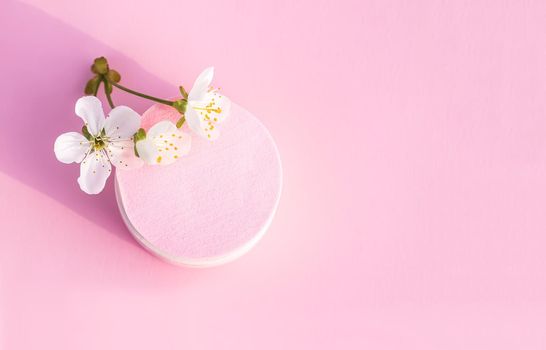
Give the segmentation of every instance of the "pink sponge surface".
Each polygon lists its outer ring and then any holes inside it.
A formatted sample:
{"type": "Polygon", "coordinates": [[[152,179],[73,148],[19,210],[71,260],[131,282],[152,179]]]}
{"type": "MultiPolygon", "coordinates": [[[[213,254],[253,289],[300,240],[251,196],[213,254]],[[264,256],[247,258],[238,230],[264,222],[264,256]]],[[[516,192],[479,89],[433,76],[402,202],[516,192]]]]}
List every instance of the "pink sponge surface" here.
{"type": "MultiPolygon", "coordinates": [[[[272,219],[279,200],[282,183],[282,173],[280,160],[276,145],[265,127],[245,109],[233,104],[231,115],[221,126],[221,135],[214,143],[193,135],[191,153],[175,163],[167,166],[146,166],[137,170],[116,172],[116,192],[121,213],[129,229],[138,241],[155,254],[173,263],[191,266],[208,266],[220,264],[234,259],[250,249],[265,232],[272,219]]],[[[179,114],[170,107],[156,104],[142,115],[142,126],[146,129],[162,119],[178,120],[179,114]]]]}

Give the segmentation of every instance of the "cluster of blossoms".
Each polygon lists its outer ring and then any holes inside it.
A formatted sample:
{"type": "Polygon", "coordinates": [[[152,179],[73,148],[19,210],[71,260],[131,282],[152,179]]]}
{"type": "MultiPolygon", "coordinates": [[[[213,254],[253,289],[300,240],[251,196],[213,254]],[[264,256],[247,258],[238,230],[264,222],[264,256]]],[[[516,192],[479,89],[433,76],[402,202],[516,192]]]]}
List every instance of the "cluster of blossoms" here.
{"type": "Polygon", "coordinates": [[[86,93],[95,95],[101,82],[105,84],[105,92],[112,109],[106,118],[100,100],[94,96],[84,96],[77,101],[74,113],[84,121],[82,133],[74,132],[64,133],[57,138],[54,145],[54,151],[58,160],[64,163],[80,162],[80,175],[78,180],[81,190],[89,194],[101,193],[112,170],[112,165],[119,169],[136,169],[146,164],[163,166],[173,163],[188,153],[191,146],[191,135],[181,130],[182,125],[186,122],[193,133],[210,140],[215,140],[219,135],[218,124],[225,120],[230,111],[230,100],[211,87],[214,71],[212,67],[206,69],[198,76],[189,94],[181,87],[182,98],[175,101],[162,100],[134,92],[140,96],[168,104],[180,112],[181,119],[175,124],[169,120],[160,121],[147,130],[140,128],[141,118],[139,114],[127,106],[114,107],[110,96],[112,85],[129,92],[133,91],[118,84],[120,79],[120,75],[99,60],[106,60],[100,57],[91,68],[97,75],[86,85],[86,93]]]}

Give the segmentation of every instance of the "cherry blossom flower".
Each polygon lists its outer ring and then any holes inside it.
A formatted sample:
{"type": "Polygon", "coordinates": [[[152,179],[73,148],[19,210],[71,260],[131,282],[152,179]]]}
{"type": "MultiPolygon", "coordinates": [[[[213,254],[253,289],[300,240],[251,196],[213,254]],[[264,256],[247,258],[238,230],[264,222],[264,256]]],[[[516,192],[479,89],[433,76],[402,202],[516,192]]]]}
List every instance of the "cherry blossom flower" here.
{"type": "Polygon", "coordinates": [[[113,165],[119,169],[133,169],[142,166],[142,160],[135,156],[133,136],[140,127],[140,116],[133,110],[126,106],[119,106],[112,109],[109,114],[108,118],[105,118],[100,100],[93,96],[85,96],[78,100],[75,107],[75,112],[84,122],[83,135],[77,132],[64,133],[57,138],[54,145],[54,151],[58,160],[64,163],[80,162],[80,175],[78,180],[81,190],[89,194],[99,194],[103,189],[107,179],[111,173],[113,165]]]}
{"type": "Polygon", "coordinates": [[[136,148],[140,158],[150,165],[167,165],[171,164],[181,157],[189,153],[191,146],[191,140],[190,135],[177,128],[175,124],[168,120],[164,120],[155,124],[147,131],[145,139],[139,140],[136,144],[136,148]]]}
{"type": "Polygon", "coordinates": [[[185,116],[188,125],[192,131],[201,136],[210,140],[214,140],[218,138],[219,132],[217,125],[225,120],[230,113],[231,103],[228,98],[220,94],[210,86],[214,73],[214,67],[209,67],[202,72],[198,77],[188,95],[185,116]]]}

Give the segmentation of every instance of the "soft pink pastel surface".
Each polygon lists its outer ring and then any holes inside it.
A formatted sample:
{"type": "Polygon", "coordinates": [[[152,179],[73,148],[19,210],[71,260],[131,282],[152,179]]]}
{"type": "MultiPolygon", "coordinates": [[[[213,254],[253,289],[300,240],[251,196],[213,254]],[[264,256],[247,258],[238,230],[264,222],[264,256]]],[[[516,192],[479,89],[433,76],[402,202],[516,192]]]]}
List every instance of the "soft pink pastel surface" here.
{"type": "MultiPolygon", "coordinates": [[[[191,151],[176,162],[167,166],[146,166],[130,171],[116,171],[119,202],[132,230],[136,230],[137,239],[143,242],[147,248],[174,262],[202,265],[217,264],[219,259],[229,259],[260,238],[268,227],[276,210],[280,195],[282,179],[281,165],[277,149],[268,131],[253,115],[233,102],[229,117],[217,126],[223,136],[212,142],[202,137],[193,136],[191,151]]],[[[174,108],[163,105],[154,105],[142,114],[142,127],[148,129],[157,122],[167,120],[176,123],[181,116],[174,108]]],[[[188,134],[193,134],[185,124],[182,128],[188,134]]]]}
{"type": "MultiPolygon", "coordinates": [[[[147,1],[1,0],[0,5],[1,84],[0,95],[0,349],[545,349],[546,345],[546,11],[545,1],[243,1],[147,1]],[[79,167],[58,164],[52,152],[57,134],[82,127],[72,108],[87,78],[90,59],[105,54],[120,72],[126,85],[163,96],[176,95],[178,83],[188,87],[199,72],[208,65],[216,66],[215,85],[238,103],[257,115],[274,136],[283,159],[284,185],[279,210],[267,235],[249,254],[231,264],[207,270],[180,269],[147,254],[132,238],[119,217],[111,180],[101,195],[93,197],[80,193],[76,181],[79,167]]],[[[150,104],[117,92],[113,99],[143,112],[150,104]]]]}

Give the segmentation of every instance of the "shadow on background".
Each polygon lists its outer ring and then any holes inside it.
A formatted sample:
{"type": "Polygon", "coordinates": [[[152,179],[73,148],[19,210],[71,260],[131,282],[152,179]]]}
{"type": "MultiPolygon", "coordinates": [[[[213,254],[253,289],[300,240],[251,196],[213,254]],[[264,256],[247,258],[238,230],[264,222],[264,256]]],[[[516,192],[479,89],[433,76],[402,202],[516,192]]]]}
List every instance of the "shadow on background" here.
{"type": "MultiPolygon", "coordinates": [[[[81,130],[81,121],[74,113],[75,101],[83,95],[83,87],[91,75],[89,67],[95,57],[103,55],[109,58],[112,66],[120,71],[126,84],[162,96],[170,96],[178,89],[144,71],[137,63],[75,29],[28,5],[13,1],[3,1],[0,5],[1,82],[0,87],[0,172],[53,199],[90,222],[103,228],[99,233],[110,232],[130,250],[122,252],[130,257],[123,263],[146,271],[133,276],[101,275],[92,268],[98,259],[104,265],[119,262],[117,246],[100,252],[86,250],[85,245],[89,232],[54,233],[42,230],[17,239],[17,247],[4,246],[4,255],[10,257],[9,266],[0,266],[7,286],[14,287],[13,293],[24,288],[35,288],[32,274],[46,274],[41,278],[50,279],[50,284],[54,284],[56,279],[88,284],[97,281],[118,285],[148,287],[179,284],[181,274],[188,275],[188,270],[173,267],[151,256],[136,243],[122,222],[115,199],[113,175],[108,181],[105,190],[97,196],[90,196],[80,191],[76,180],[79,174],[79,164],[64,165],[56,160],[53,150],[54,140],[63,132],[81,130]],[[21,271],[17,265],[26,259],[47,260],[47,264],[33,271],[21,271]],[[47,244],[36,257],[26,252],[28,246],[42,244],[44,240],[47,244]],[[28,286],[19,284],[26,277],[28,286]],[[67,261],[72,261],[72,266],[67,266],[67,261]]],[[[125,95],[113,93],[116,104],[129,104],[140,113],[150,106],[148,101],[125,95]]],[[[0,230],[0,240],[14,233],[0,230]]],[[[105,240],[99,246],[109,245],[110,238],[92,237],[105,240]]],[[[104,103],[106,113],[109,107],[104,103]]],[[[50,218],[57,221],[64,218],[50,218]]]]}
{"type": "MultiPolygon", "coordinates": [[[[80,191],[76,181],[79,174],[78,164],[64,165],[56,160],[53,151],[53,144],[58,135],[67,131],[80,131],[82,122],[74,113],[74,102],[82,96],[85,83],[91,76],[89,67],[95,57],[105,55],[121,73],[128,85],[139,86],[158,95],[172,95],[176,88],[147,73],[133,61],[116,52],[110,48],[27,5],[9,1],[4,4],[0,16],[0,45],[2,49],[2,83],[0,87],[1,112],[0,117],[1,132],[0,143],[0,171],[51,197],[123,239],[133,242],[120,219],[114,195],[113,176],[109,179],[105,190],[97,196],[89,196],[80,191]],[[16,36],[9,35],[16,32],[16,36]]],[[[130,105],[141,113],[150,105],[148,101],[113,95],[116,103],[130,99],[130,105]]],[[[104,102],[105,112],[109,107],[104,102]]]]}

